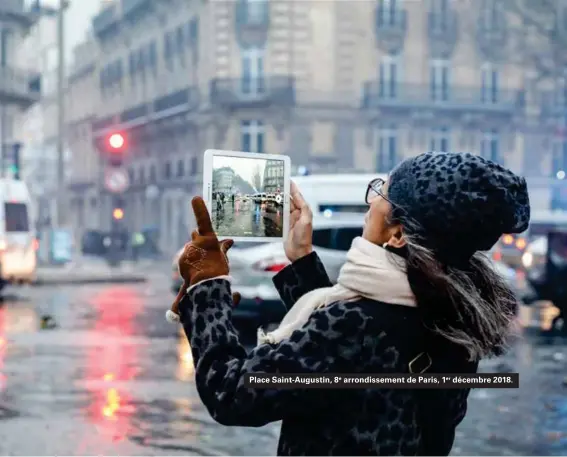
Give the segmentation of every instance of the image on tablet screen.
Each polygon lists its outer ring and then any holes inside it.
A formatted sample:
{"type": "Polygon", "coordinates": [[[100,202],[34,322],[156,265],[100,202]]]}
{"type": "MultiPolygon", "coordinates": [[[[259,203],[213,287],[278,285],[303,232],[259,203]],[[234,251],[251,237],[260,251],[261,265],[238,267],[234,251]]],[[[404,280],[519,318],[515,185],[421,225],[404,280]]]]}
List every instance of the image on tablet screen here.
{"type": "Polygon", "coordinates": [[[284,161],[237,157],[221,156],[213,156],[212,163],[213,172],[212,181],[212,201],[211,216],[214,228],[218,236],[237,237],[270,237],[279,238],[283,236],[284,168],[284,161]]]}

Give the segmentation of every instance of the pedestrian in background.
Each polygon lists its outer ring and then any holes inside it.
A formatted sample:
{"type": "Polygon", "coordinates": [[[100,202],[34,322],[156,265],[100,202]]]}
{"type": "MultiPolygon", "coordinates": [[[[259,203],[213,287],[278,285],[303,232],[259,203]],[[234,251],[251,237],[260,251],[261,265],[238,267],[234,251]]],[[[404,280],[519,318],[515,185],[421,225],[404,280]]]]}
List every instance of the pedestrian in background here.
{"type": "Polygon", "coordinates": [[[465,416],[469,389],[443,389],[425,390],[373,388],[345,389],[254,389],[244,385],[245,374],[326,373],[476,373],[480,359],[500,354],[505,347],[517,304],[515,297],[481,251],[488,251],[504,233],[522,233],[529,224],[530,209],[526,181],[499,165],[472,154],[428,153],[402,161],[391,173],[386,183],[378,178],[369,183],[365,199],[369,206],[362,237],[354,239],[336,286],[332,285],[312,245],[312,213],[296,187],[292,186],[290,232],[284,249],[291,264],[273,278],[288,311],[280,326],[270,334],[259,333],[259,344],[250,353],[242,346],[231,321],[232,302],[226,253],[231,240],[217,241],[203,200],[194,199],[194,208],[199,227],[180,259],[180,272],[189,287],[184,296],[181,292],[170,314],[181,319],[192,349],[198,393],[213,418],[221,424],[256,427],[283,419],[278,455],[448,455],[453,445],[455,429],[465,416]]]}

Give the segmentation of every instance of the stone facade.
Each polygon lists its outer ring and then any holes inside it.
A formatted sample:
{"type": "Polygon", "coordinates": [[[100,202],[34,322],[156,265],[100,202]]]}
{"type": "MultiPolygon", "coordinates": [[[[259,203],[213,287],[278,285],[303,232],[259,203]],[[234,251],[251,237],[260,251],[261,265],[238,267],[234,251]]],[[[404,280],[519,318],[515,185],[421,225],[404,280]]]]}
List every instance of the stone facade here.
{"type": "MultiPolygon", "coordinates": [[[[186,0],[123,0],[111,5],[92,20],[98,57],[87,87],[79,92],[93,94],[91,134],[95,140],[115,131],[127,132],[129,143],[127,165],[132,183],[125,195],[125,221],[132,230],[157,225],[164,252],[179,248],[194,225],[188,203],[191,196],[201,192],[202,151],[211,148],[288,154],[295,166],[304,165],[314,172],[386,172],[401,159],[428,150],[457,150],[474,152],[501,162],[516,171],[545,180],[565,164],[565,157],[552,152],[563,148],[563,140],[550,140],[559,123],[555,97],[532,94],[528,71],[506,59],[513,22],[498,0],[467,2],[436,0],[411,1],[377,0],[373,1],[263,0],[208,1],[186,0]]],[[[96,179],[96,159],[73,173],[89,178],[97,189],[101,226],[110,223],[109,197],[96,179]]],[[[547,204],[547,185],[533,191],[538,206],[547,204]]]]}

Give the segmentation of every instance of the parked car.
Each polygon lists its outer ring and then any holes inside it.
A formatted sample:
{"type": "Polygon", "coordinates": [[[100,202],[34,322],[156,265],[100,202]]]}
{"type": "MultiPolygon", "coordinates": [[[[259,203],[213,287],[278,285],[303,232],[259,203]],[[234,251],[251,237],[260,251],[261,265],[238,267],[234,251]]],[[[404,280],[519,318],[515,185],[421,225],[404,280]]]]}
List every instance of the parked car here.
{"type": "MultiPolygon", "coordinates": [[[[234,290],[239,292],[243,299],[233,313],[233,320],[253,328],[278,323],[287,312],[272,282],[272,277],[289,264],[284,252],[282,243],[253,243],[241,242],[234,245],[228,253],[234,290]]],[[[345,260],[346,254],[354,238],[362,234],[363,214],[338,214],[332,217],[317,216],[314,220],[313,244],[327,270],[331,281],[336,282],[339,271],[345,260]]],[[[172,292],[176,294],[181,286],[177,265],[182,249],[174,257],[172,267],[172,292]]]]}

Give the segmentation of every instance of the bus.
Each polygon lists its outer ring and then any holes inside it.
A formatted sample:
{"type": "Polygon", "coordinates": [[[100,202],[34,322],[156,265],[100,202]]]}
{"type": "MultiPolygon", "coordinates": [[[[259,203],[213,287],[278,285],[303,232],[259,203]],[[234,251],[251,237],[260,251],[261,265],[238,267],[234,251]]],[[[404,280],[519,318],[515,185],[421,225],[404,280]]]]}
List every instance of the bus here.
{"type": "Polygon", "coordinates": [[[314,214],[320,214],[329,217],[336,213],[364,213],[369,209],[365,202],[365,196],[368,184],[373,179],[378,178],[387,179],[387,174],[337,174],[335,175],[313,175],[292,177],[292,180],[296,183],[305,199],[310,206],[314,214]]]}
{"type": "Polygon", "coordinates": [[[0,179],[0,291],[8,284],[21,284],[34,282],[36,276],[38,243],[34,226],[32,220],[31,198],[27,185],[22,181],[10,179],[0,179]]]}

